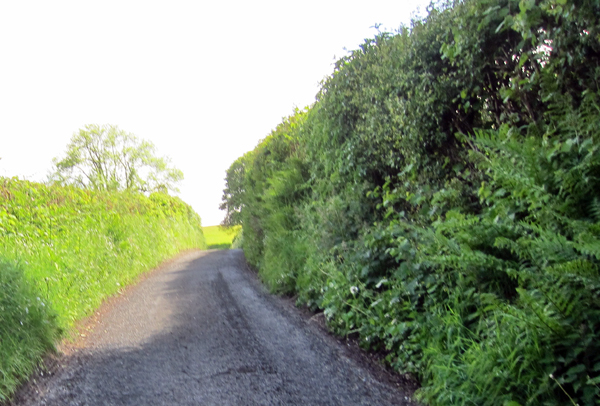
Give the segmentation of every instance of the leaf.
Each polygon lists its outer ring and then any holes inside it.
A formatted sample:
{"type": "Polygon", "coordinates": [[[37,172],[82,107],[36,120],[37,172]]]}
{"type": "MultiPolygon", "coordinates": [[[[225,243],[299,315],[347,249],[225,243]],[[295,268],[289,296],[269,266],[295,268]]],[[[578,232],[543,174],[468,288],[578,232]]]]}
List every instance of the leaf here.
{"type": "Polygon", "coordinates": [[[532,9],[535,5],[535,0],[521,0],[519,4],[519,5],[521,12],[526,12],[532,9]]]}
{"type": "Polygon", "coordinates": [[[521,68],[522,68],[525,63],[526,63],[529,58],[528,54],[524,53],[520,55],[519,63],[518,67],[521,68]]]}
{"type": "Polygon", "coordinates": [[[586,366],[582,364],[580,364],[576,366],[569,369],[566,373],[568,375],[575,375],[580,373],[586,370],[586,366]]]}
{"type": "Polygon", "coordinates": [[[495,31],[497,33],[498,33],[502,30],[505,25],[507,20],[506,19],[500,24],[499,24],[495,31]]]}

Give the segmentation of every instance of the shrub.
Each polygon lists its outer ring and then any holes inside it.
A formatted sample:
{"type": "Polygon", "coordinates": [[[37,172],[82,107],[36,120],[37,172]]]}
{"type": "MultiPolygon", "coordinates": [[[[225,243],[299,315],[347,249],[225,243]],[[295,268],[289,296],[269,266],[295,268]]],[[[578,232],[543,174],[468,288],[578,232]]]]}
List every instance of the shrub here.
{"type": "Polygon", "coordinates": [[[334,73],[323,82],[319,95],[299,128],[287,128],[288,120],[248,155],[238,194],[241,204],[237,205],[246,238],[243,250],[275,290],[297,294],[299,303],[324,310],[330,328],[340,335],[356,334],[363,347],[383,352],[394,369],[415,374],[423,384],[418,396],[432,405],[477,404],[530,405],[597,404],[600,396],[599,273],[600,170],[598,128],[600,117],[600,5],[597,1],[579,0],[516,1],[468,0],[433,5],[428,16],[393,35],[382,33],[336,63],[334,73]],[[291,176],[298,167],[302,176],[291,176]]]}

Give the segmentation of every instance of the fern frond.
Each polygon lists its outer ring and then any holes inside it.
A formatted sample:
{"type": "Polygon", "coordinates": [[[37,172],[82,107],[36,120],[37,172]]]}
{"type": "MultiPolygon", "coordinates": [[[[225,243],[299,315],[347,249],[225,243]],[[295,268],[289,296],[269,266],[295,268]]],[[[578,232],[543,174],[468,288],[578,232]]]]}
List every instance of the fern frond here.
{"type": "Polygon", "coordinates": [[[594,235],[588,232],[584,232],[577,236],[577,241],[575,245],[575,249],[580,252],[586,255],[594,257],[596,260],[600,260],[600,240],[594,235]]]}
{"type": "Polygon", "coordinates": [[[600,201],[598,197],[594,197],[591,202],[590,204],[589,211],[591,216],[596,222],[600,222],[600,201]]]}
{"type": "Polygon", "coordinates": [[[578,259],[553,265],[545,268],[544,271],[551,275],[558,277],[580,278],[584,278],[591,282],[595,280],[598,284],[599,272],[598,265],[586,259],[578,259]]]}

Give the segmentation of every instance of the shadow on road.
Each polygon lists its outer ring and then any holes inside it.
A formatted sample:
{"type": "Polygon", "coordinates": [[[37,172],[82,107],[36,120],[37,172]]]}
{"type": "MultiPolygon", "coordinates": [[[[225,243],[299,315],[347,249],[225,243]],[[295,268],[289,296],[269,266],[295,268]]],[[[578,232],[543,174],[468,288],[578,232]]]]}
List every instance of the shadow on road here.
{"type": "Polygon", "coordinates": [[[193,253],[148,278],[110,309],[90,336],[87,347],[67,360],[67,367],[46,383],[44,399],[23,400],[22,405],[343,405],[374,405],[409,404],[397,390],[374,381],[367,373],[309,329],[300,317],[291,316],[267,294],[245,268],[243,254],[238,250],[193,253]]]}

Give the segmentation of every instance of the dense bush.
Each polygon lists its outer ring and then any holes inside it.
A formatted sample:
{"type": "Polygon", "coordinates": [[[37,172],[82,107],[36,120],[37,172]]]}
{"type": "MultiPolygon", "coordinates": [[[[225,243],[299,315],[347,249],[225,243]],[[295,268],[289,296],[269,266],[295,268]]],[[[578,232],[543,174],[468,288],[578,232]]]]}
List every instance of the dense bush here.
{"type": "Polygon", "coordinates": [[[205,247],[199,216],[186,204],[177,198],[158,193],[147,196],[135,193],[113,192],[94,192],[73,187],[50,186],[0,177],[0,340],[0,400],[6,398],[14,389],[19,380],[29,373],[46,350],[79,319],[93,311],[105,297],[115,293],[141,273],[181,250],[205,247]]]}
{"type": "Polygon", "coordinates": [[[356,335],[364,347],[383,352],[394,369],[415,374],[423,384],[418,396],[431,405],[592,405],[600,403],[600,136],[600,2],[592,0],[468,0],[431,6],[429,16],[394,34],[380,34],[338,62],[310,109],[290,117],[252,151],[236,162],[236,177],[228,176],[236,191],[224,196],[224,207],[234,209],[244,231],[244,250],[267,284],[277,291],[297,294],[299,303],[324,310],[331,330],[343,335],[356,335]]]}
{"type": "Polygon", "coordinates": [[[264,280],[273,290],[284,293],[293,291],[299,267],[303,262],[301,243],[296,237],[298,229],[295,219],[296,202],[300,201],[307,193],[306,181],[308,173],[299,145],[298,133],[302,128],[307,115],[306,111],[297,110],[295,115],[285,120],[252,152],[237,160],[228,172],[227,181],[224,197],[226,203],[223,207],[229,210],[225,221],[238,218],[240,223],[244,224],[243,231],[244,250],[250,264],[260,269],[264,280]]]}

